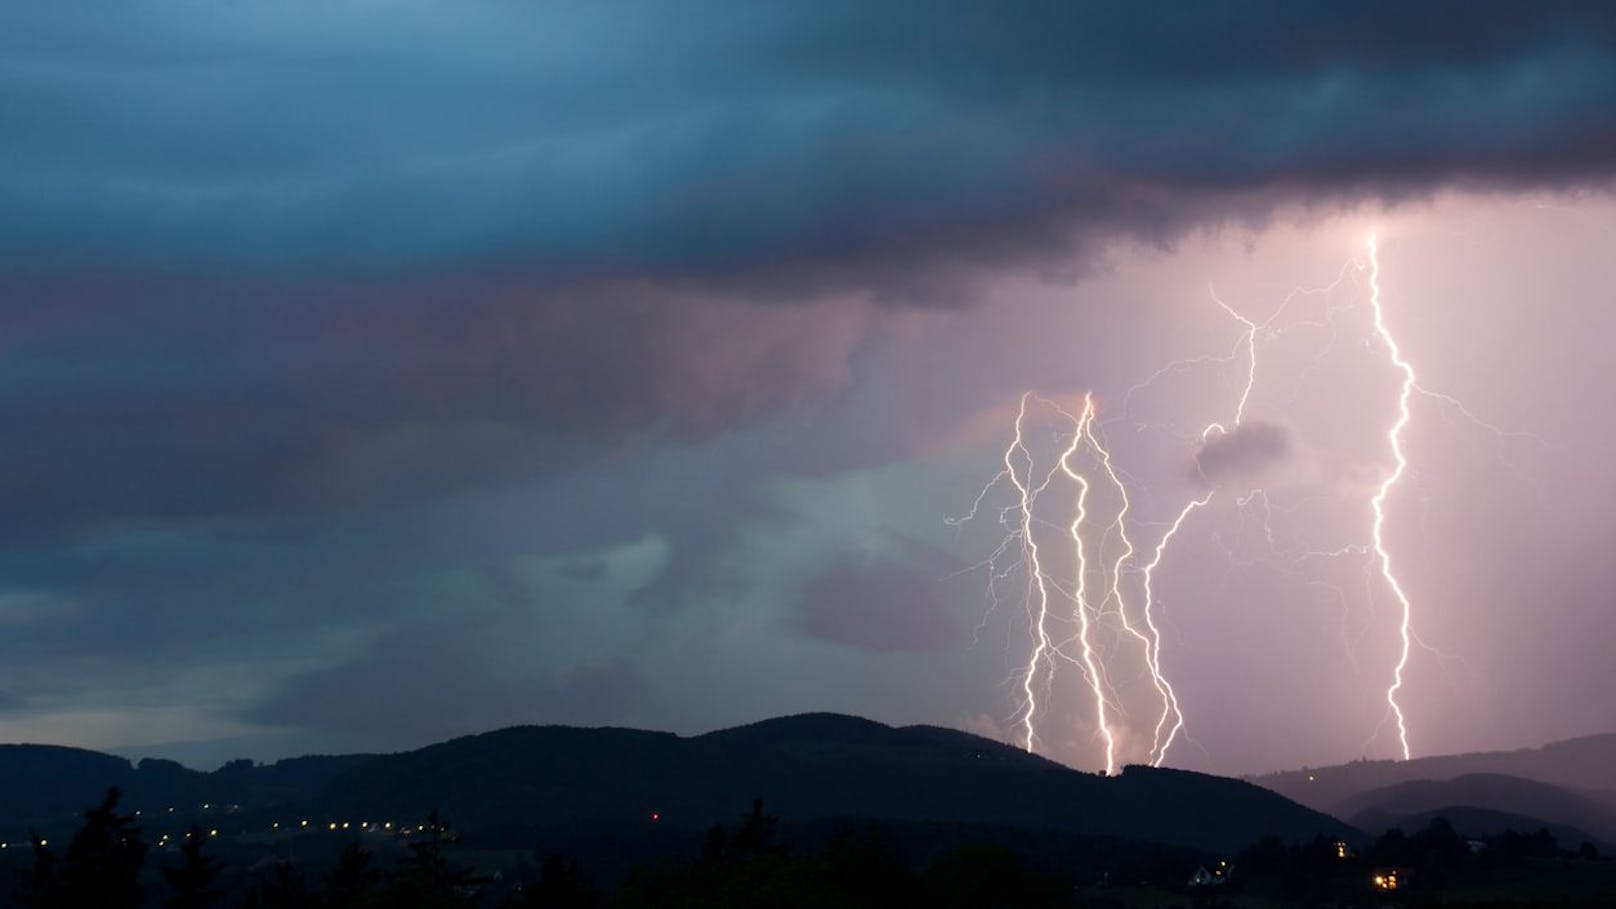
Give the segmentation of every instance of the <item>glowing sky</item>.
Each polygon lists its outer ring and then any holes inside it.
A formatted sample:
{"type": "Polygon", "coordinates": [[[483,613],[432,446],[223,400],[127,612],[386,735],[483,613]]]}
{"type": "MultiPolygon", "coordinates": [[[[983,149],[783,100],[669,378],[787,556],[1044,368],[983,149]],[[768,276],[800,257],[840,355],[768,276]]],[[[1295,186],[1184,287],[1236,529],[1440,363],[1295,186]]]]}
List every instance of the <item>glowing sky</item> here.
{"type": "MultiPolygon", "coordinates": [[[[406,746],[517,722],[605,723],[694,731],[807,709],[952,725],[1018,742],[1018,668],[1034,644],[1019,605],[985,615],[993,520],[952,525],[999,467],[1023,391],[1079,411],[1092,391],[1106,442],[1131,487],[1134,543],[1148,549],[1199,485],[1195,439],[1239,397],[1244,362],[1186,368],[1127,396],[1166,363],[1231,352],[1245,331],[1211,297],[1260,322],[1298,286],[1342,285],[1299,306],[1297,321],[1337,311],[1335,342],[1305,325],[1264,346],[1245,437],[1200,459],[1231,499],[1263,486],[1281,552],[1366,543],[1370,498],[1386,474],[1400,377],[1374,338],[1361,262],[1376,231],[1386,320],[1425,388],[1454,396],[1502,437],[1429,395],[1411,400],[1407,477],[1388,498],[1385,536],[1418,616],[1403,698],[1416,754],[1523,745],[1613,727],[1616,625],[1616,356],[1616,22],[1594,4],[1364,3],[1325,13],[1285,2],[974,11],[951,4],[530,4],[511,2],[193,3],[147,0],[105,9],[75,2],[0,9],[0,672],[0,741],[48,741],[196,759],[406,746]]],[[[1255,501],[1199,513],[1154,576],[1167,670],[1189,725],[1168,763],[1232,773],[1395,754],[1383,696],[1395,651],[1395,602],[1352,556],[1299,567],[1272,559],[1255,501]]],[[[1052,688],[1040,749],[1086,769],[1104,764],[1079,676],[1052,688]]]]}

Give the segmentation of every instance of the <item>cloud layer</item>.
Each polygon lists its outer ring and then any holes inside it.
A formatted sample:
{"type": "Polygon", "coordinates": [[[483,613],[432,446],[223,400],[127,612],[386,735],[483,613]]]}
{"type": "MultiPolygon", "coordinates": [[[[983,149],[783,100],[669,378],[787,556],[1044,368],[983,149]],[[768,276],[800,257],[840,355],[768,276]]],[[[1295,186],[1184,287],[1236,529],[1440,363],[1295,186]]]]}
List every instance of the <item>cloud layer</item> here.
{"type": "MultiPolygon", "coordinates": [[[[944,525],[999,462],[1011,405],[1025,388],[1115,402],[1164,361],[1199,362],[1147,395],[1169,432],[1114,424],[1117,461],[1153,493],[1136,501],[1142,546],[1181,499],[1193,439],[1242,379],[1216,367],[1240,328],[1200,297],[1207,280],[1254,320],[1294,282],[1329,278],[1362,239],[1346,208],[1460,192],[1449,223],[1385,235],[1390,318],[1432,382],[1512,426],[1547,421],[1566,439],[1609,424],[1599,288],[1607,287],[1609,203],[1575,201],[1573,216],[1498,198],[1519,188],[1605,186],[1616,171],[1616,19],[1593,2],[1134,3],[578,2],[65,2],[0,6],[0,693],[19,730],[86,729],[81,742],[113,746],[160,714],[163,737],[238,735],[243,723],[400,744],[515,721],[631,722],[686,730],[831,704],[901,722],[1009,712],[1001,683],[1021,646],[1010,607],[985,616],[977,650],[962,646],[979,576],[956,579],[957,610],[936,599],[963,552],[944,525]],[[1293,232],[1297,219],[1351,238],[1293,232]],[[373,710],[378,692],[400,692],[399,706],[373,710]]],[[[1306,603],[1307,591],[1220,589],[1223,550],[1190,531],[1158,575],[1190,697],[1208,700],[1199,739],[1249,762],[1298,746],[1307,717],[1217,716],[1271,676],[1226,670],[1266,660],[1268,605],[1306,603]],[[1244,617],[1260,630],[1193,652],[1244,617]],[[1265,740],[1240,722],[1286,729],[1265,740]]],[[[1541,565],[1506,598],[1457,539],[1519,525],[1539,499],[1500,506],[1499,472],[1435,457],[1519,442],[1485,435],[1473,446],[1424,413],[1410,439],[1414,481],[1480,509],[1440,538],[1458,567],[1416,553],[1410,573],[1458,607],[1429,640],[1475,635],[1475,664],[1532,674],[1521,602],[1543,602],[1541,565]]],[[[1285,407],[1258,394],[1246,424],[1195,455],[1214,483],[1260,475],[1296,450],[1329,455],[1323,468],[1372,481],[1384,465],[1384,356],[1343,328],[1331,381],[1300,382],[1285,407]]],[[[1604,461],[1556,472],[1558,509],[1601,507],[1576,534],[1535,532],[1573,566],[1601,565],[1610,539],[1604,461]]],[[[1609,611],[1591,582],[1550,598],[1567,641],[1598,642],[1609,611]]],[[[1562,692],[1513,686],[1517,698],[1536,738],[1592,722],[1542,707],[1562,692]]],[[[1341,500],[1342,519],[1297,530],[1312,547],[1357,544],[1363,503],[1341,500]]],[[[1303,631],[1348,627],[1333,608],[1274,610],[1303,631]]],[[[1484,722],[1466,714],[1432,743],[1472,745],[1484,722]]],[[[1263,335],[1265,383],[1294,368],[1263,335]]],[[[1610,681],[1596,653],[1578,665],[1592,691],[1610,681]]],[[[1355,684],[1339,691],[1345,709],[1377,709],[1355,684]]],[[[1333,713],[1319,735],[1360,736],[1333,713]]],[[[1305,670],[1337,650],[1294,649],[1305,670]]],[[[1260,538],[1217,526],[1231,549],[1260,538]]],[[[1455,716],[1433,693],[1426,717],[1455,716]]]]}
{"type": "Polygon", "coordinates": [[[1609,174],[1616,153],[1616,28],[1599,4],[1485,2],[1325,6],[1253,0],[1193,10],[1174,3],[970,4],[665,4],[382,3],[196,5],[146,0],[86,14],[79,4],[19,5],[0,15],[9,127],[0,155],[0,260],[359,274],[516,270],[557,282],[626,275],[747,282],[769,271],[771,287],[833,284],[916,296],[916,273],[1055,251],[1120,233],[1161,239],[1194,222],[1260,213],[1277,200],[1369,192],[1396,195],[1453,182],[1505,185],[1553,183],[1609,174]]]}

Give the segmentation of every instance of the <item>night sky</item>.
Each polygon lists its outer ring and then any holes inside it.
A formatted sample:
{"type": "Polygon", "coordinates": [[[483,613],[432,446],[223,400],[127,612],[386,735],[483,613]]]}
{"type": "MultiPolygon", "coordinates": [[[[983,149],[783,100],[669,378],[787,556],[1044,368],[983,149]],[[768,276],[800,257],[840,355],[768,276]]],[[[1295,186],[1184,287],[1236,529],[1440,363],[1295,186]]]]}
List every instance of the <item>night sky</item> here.
{"type": "MultiPolygon", "coordinates": [[[[0,736],[214,764],[233,757],[403,748],[516,723],[627,725],[690,733],[811,709],[957,727],[1021,744],[1022,668],[1035,643],[1018,543],[996,555],[1015,490],[995,481],[1028,390],[1028,451],[1050,470],[1086,394],[1133,504],[1125,526],[1146,557],[1185,502],[1211,491],[1153,575],[1163,663],[1187,722],[1166,763],[1228,774],[1399,754],[1384,695],[1397,657],[1397,604],[1371,556],[1371,497],[1390,473],[1400,377],[1373,327],[1367,238],[1375,233],[1384,319],[1419,378],[1402,440],[1409,468],[1386,498],[1385,544],[1414,609],[1403,703],[1415,755],[1515,746],[1616,729],[1616,429],[1616,14],[1599,2],[816,3],[65,0],[0,8],[0,736]],[[1228,434],[1202,437],[1209,421],[1229,423],[1249,372],[1245,329],[1217,301],[1263,326],[1245,422],[1228,434]]],[[[1088,770],[1104,763],[1081,668],[1066,661],[1040,682],[1039,752],[1088,770]]],[[[1155,718],[1116,616],[1094,616],[1128,761],[1155,718]]],[[[1074,499],[1058,481],[1039,507],[1040,532],[1056,552],[1074,499]]],[[[1089,505],[1110,517],[1112,488],[1097,482],[1089,505]]],[[[1120,581],[1137,610],[1140,560],[1120,581]]]]}

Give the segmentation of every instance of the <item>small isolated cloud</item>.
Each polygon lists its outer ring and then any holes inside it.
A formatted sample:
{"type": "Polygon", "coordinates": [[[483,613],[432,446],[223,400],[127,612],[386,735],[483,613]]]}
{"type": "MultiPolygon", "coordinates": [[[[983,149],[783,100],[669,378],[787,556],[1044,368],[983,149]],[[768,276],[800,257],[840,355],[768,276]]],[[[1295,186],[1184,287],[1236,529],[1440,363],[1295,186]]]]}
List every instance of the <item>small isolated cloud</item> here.
{"type": "Polygon", "coordinates": [[[1194,459],[1194,477],[1214,486],[1232,480],[1250,480],[1263,475],[1288,458],[1292,450],[1290,434],[1286,427],[1261,421],[1248,421],[1226,433],[1209,438],[1196,453],[1194,459]]]}
{"type": "Polygon", "coordinates": [[[955,615],[947,607],[948,588],[943,578],[966,567],[959,559],[933,548],[906,541],[895,549],[878,553],[852,552],[845,554],[805,585],[799,618],[801,630],[818,639],[879,652],[937,652],[964,643],[964,631],[955,615]]]}

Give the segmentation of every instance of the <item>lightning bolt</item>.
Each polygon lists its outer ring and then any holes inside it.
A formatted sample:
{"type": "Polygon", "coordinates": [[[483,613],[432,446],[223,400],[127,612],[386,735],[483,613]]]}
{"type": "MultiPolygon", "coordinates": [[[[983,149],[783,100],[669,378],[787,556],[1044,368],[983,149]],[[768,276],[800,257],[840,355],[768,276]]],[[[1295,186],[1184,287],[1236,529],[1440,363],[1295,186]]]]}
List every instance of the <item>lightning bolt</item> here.
{"type": "Polygon", "coordinates": [[[1161,637],[1151,614],[1150,573],[1160,558],[1160,552],[1143,574],[1144,594],[1143,618],[1147,629],[1143,632],[1130,620],[1122,585],[1125,567],[1136,555],[1136,548],[1128,535],[1127,520],[1132,506],[1126,487],[1113,465],[1110,452],[1095,433],[1093,428],[1092,407],[1090,403],[1087,434],[1090,444],[1100,456],[1102,467],[1120,496],[1121,505],[1110,528],[1115,530],[1123,548],[1111,568],[1111,584],[1106,603],[1115,600],[1124,630],[1141,643],[1147,670],[1162,705],[1162,712],[1150,753],[1154,759],[1161,728],[1169,714],[1180,717],[1176,693],[1162,671],[1160,661],[1161,637]]]}
{"type": "Polygon", "coordinates": [[[1403,374],[1398,399],[1398,416],[1386,435],[1396,466],[1382,482],[1371,502],[1374,515],[1372,530],[1373,547],[1377,554],[1382,576],[1398,602],[1400,609],[1399,633],[1400,648],[1391,683],[1386,690],[1386,702],[1395,718],[1402,755],[1405,760],[1411,757],[1406,718],[1397,696],[1403,685],[1412,642],[1412,604],[1392,569],[1391,557],[1384,543],[1385,503],[1393,488],[1407,471],[1407,461],[1402,444],[1402,434],[1411,419],[1409,402],[1417,382],[1413,366],[1403,358],[1401,350],[1385,322],[1379,280],[1378,242],[1373,232],[1368,238],[1370,300],[1376,333],[1387,349],[1392,363],[1403,374]]]}
{"type": "MultiPolygon", "coordinates": [[[[1185,504],[1158,543],[1151,561],[1143,570],[1144,607],[1143,614],[1152,639],[1151,671],[1156,675],[1159,688],[1163,691],[1163,707],[1155,727],[1149,759],[1152,766],[1161,766],[1175,737],[1184,729],[1184,717],[1174,692],[1160,671],[1161,634],[1154,621],[1154,595],[1152,579],[1170,544],[1192,512],[1209,505],[1216,490],[1209,491],[1185,504]]],[[[1256,343],[1259,326],[1223,301],[1209,288],[1212,299],[1224,312],[1246,327],[1244,343],[1247,353],[1247,378],[1236,406],[1233,423],[1237,428],[1241,423],[1256,381],[1257,369],[1256,343]]],[[[1225,434],[1229,431],[1219,422],[1211,422],[1201,430],[1201,439],[1207,441],[1214,433],[1225,434]]],[[[1283,305],[1269,321],[1283,311],[1283,305]]]]}
{"type": "Polygon", "coordinates": [[[1038,492],[1032,485],[1033,459],[1023,439],[1023,427],[1030,393],[1025,393],[1021,398],[1014,426],[1014,437],[1004,454],[1005,474],[1013,485],[1019,497],[1020,539],[1028,562],[1030,583],[1036,588],[1037,612],[1034,622],[1036,644],[1023,678],[1024,708],[1022,720],[1025,749],[1031,753],[1035,745],[1035,717],[1038,706],[1034,685],[1039,666],[1052,646],[1048,630],[1049,616],[1049,585],[1043,570],[1036,537],[1033,531],[1033,504],[1038,492]],[[1026,463],[1027,476],[1024,481],[1016,464],[1017,452],[1026,463]]]}
{"type": "Polygon", "coordinates": [[[1087,516],[1087,498],[1091,483],[1071,467],[1071,459],[1089,433],[1094,415],[1093,398],[1085,394],[1085,405],[1070,444],[1062,454],[1059,463],[1061,470],[1077,484],[1076,516],[1070,526],[1070,534],[1074,542],[1077,578],[1075,604],[1079,627],[1078,638],[1082,651],[1082,666],[1094,696],[1097,727],[1105,742],[1105,773],[1112,776],[1116,769],[1116,739],[1109,720],[1106,693],[1092,643],[1090,609],[1087,598],[1087,580],[1088,570],[1082,526],[1087,516]]]}
{"type": "MultiPolygon", "coordinates": [[[[1127,706],[1108,680],[1122,632],[1138,643],[1157,704],[1146,760],[1159,767],[1180,737],[1188,738],[1184,712],[1163,660],[1164,638],[1156,589],[1157,573],[1195,514],[1211,505],[1220,490],[1203,473],[1204,491],[1182,503],[1148,552],[1135,543],[1134,504],[1126,473],[1114,461],[1092,392],[1085,394],[1080,414],[1028,392],[1021,395],[1002,468],[974,498],[967,515],[947,522],[958,529],[978,515],[992,489],[1005,480],[1015,491],[1014,502],[998,512],[1006,536],[980,567],[989,568],[989,615],[1000,606],[996,584],[1021,570],[1026,572],[1024,608],[1032,629],[1032,651],[1014,672],[1022,698],[1014,717],[1022,745],[1030,752],[1040,747],[1038,730],[1062,660],[1081,670],[1108,775],[1117,772],[1123,730],[1129,729],[1127,706]],[[1065,525],[1075,566],[1071,587],[1051,573],[1051,564],[1064,565],[1064,556],[1050,557],[1037,538],[1058,526],[1038,517],[1040,497],[1059,479],[1074,490],[1071,522],[1065,525]],[[1035,401],[1070,422],[1070,436],[1063,427],[1053,466],[1036,458],[1028,440],[1029,407],[1035,401]],[[1113,608],[1121,626],[1116,639],[1100,637],[1113,608]],[[1091,500],[1098,483],[1115,490],[1096,507],[1091,500]],[[1108,523],[1093,520],[1104,509],[1108,523]]],[[[1411,756],[1407,718],[1399,699],[1413,646],[1428,647],[1414,634],[1413,605],[1395,571],[1385,536],[1387,501],[1410,470],[1404,442],[1415,394],[1444,404],[1478,427],[1502,438],[1538,438],[1506,431],[1478,417],[1458,399],[1422,386],[1388,326],[1383,300],[1377,239],[1372,232],[1367,239],[1368,261],[1349,261],[1327,287],[1295,288],[1271,314],[1260,320],[1245,315],[1208,288],[1212,302],[1242,330],[1226,354],[1174,360],[1125,392],[1114,420],[1139,430],[1159,428],[1188,443],[1205,444],[1239,429],[1246,422],[1260,373],[1258,348],[1304,326],[1328,332],[1278,406],[1295,401],[1303,383],[1336,345],[1339,314],[1361,304],[1338,306],[1326,300],[1322,316],[1277,322],[1300,295],[1329,292],[1366,269],[1373,333],[1400,377],[1396,414],[1385,436],[1394,461],[1371,497],[1370,540],[1314,550],[1297,534],[1285,545],[1272,525],[1275,513],[1292,514],[1313,496],[1298,500],[1289,508],[1273,503],[1268,490],[1257,485],[1229,497],[1243,528],[1233,543],[1211,534],[1234,568],[1264,566],[1336,595],[1345,643],[1348,592],[1336,584],[1309,576],[1308,562],[1349,557],[1363,559],[1364,598],[1372,599],[1379,582],[1391,590],[1399,605],[1397,660],[1384,696],[1404,760],[1411,756]],[[1200,367],[1232,368],[1243,364],[1244,380],[1227,422],[1209,421],[1198,432],[1139,422],[1132,414],[1132,396],[1165,376],[1200,367]],[[1251,558],[1239,554],[1247,521],[1258,522],[1268,555],[1251,558]]]]}
{"type": "Polygon", "coordinates": [[[1149,759],[1152,766],[1160,766],[1174,738],[1183,729],[1184,719],[1173,689],[1164,677],[1159,677],[1161,633],[1154,620],[1152,607],[1154,602],[1152,579],[1155,571],[1160,564],[1168,547],[1192,512],[1207,505],[1214,494],[1209,491],[1201,498],[1192,500],[1184,506],[1156,546],[1152,560],[1143,568],[1142,579],[1144,595],[1144,618],[1152,639],[1151,663],[1158,675],[1158,683],[1165,692],[1164,705],[1155,727],[1149,759]],[[1163,739],[1163,730],[1170,718],[1174,721],[1163,739]]]}

